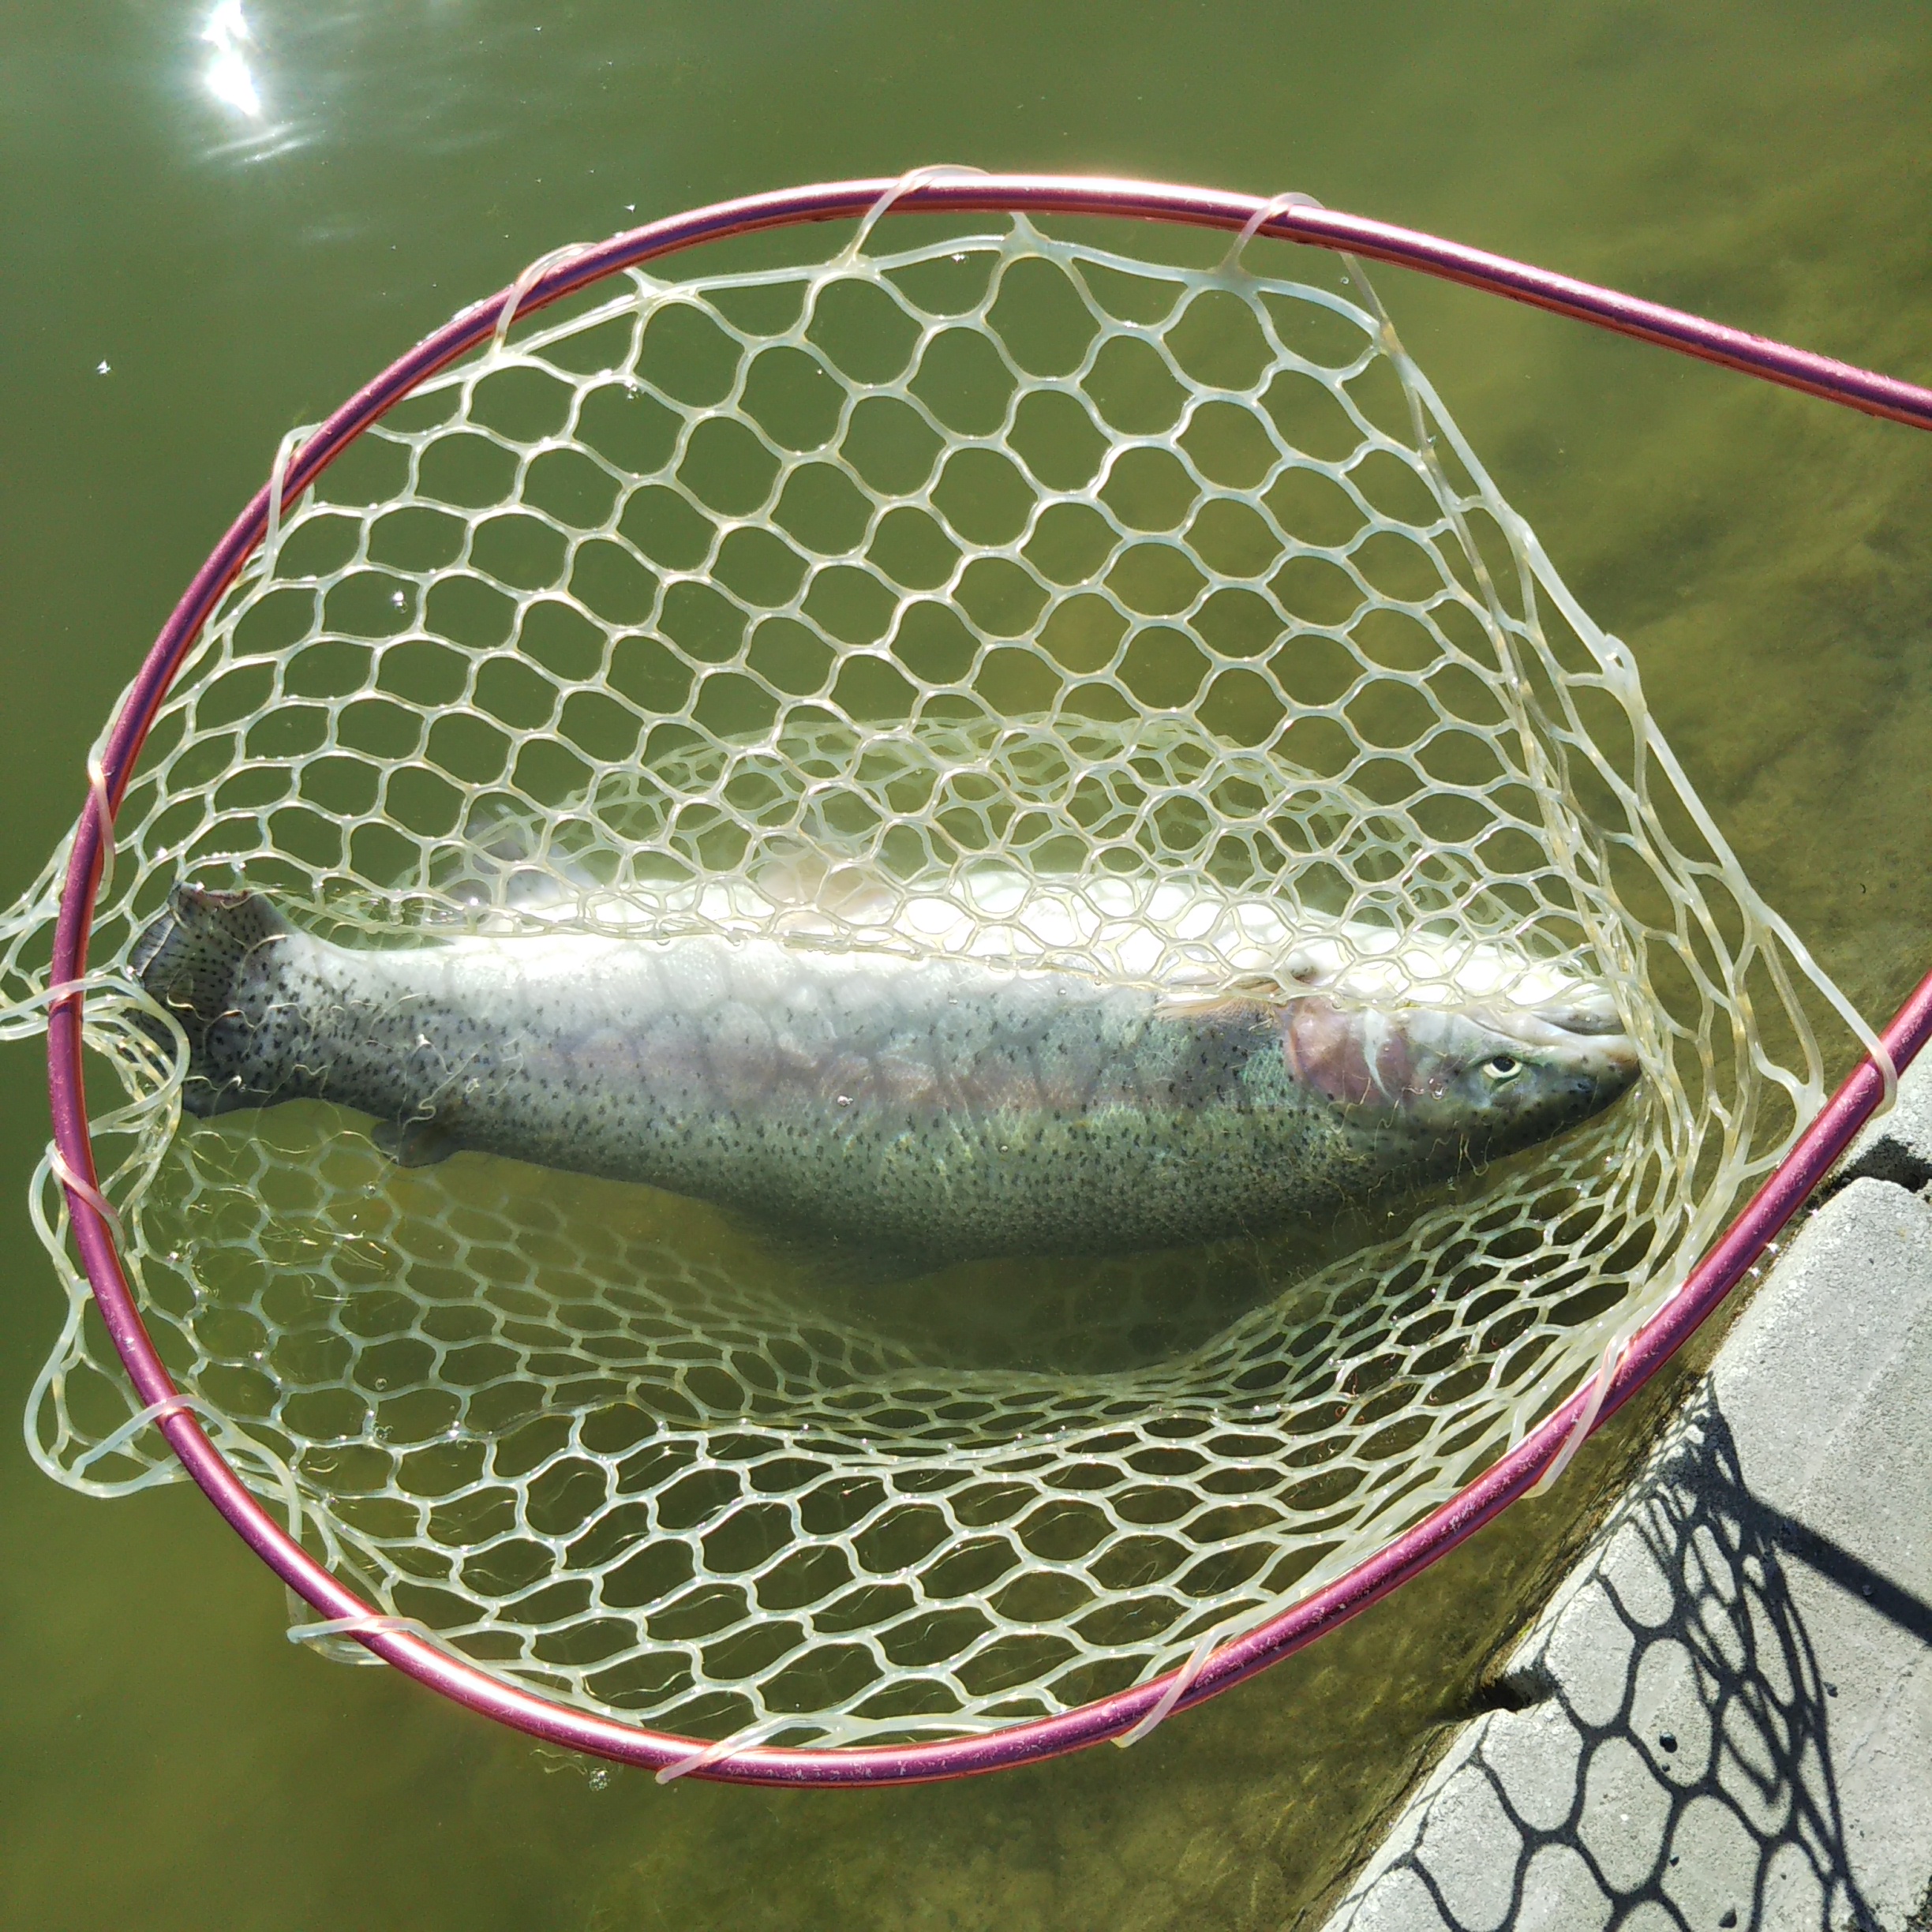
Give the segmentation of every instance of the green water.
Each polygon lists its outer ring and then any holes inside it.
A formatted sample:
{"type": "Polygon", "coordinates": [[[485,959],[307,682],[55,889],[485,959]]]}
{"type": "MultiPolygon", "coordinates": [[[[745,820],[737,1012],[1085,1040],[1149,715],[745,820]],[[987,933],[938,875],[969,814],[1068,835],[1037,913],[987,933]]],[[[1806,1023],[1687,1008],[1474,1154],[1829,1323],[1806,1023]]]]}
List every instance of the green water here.
{"type": "MultiPolygon", "coordinates": [[[[933,162],[1144,174],[1322,200],[1492,246],[1913,378],[1932,381],[1931,15],[1916,6],[1114,6],[361,5],[251,8],[259,122],[211,95],[204,6],[26,3],[9,9],[0,57],[0,641],[6,896],[24,883],[80,802],[83,749],[171,601],[294,424],[315,419],[407,343],[549,247],[728,193],[933,162]]],[[[1628,1420],[1559,1497],[1525,1508],[1342,1634],[1141,1744],[975,1784],[865,1797],[770,1795],[585,1775],[379,1672],[334,1669],[285,1644],[279,1589],[192,1493],[92,1504],[47,1485],[18,1447],[0,1451],[0,1923],[29,1927],[560,1926],[1277,1927],[1315,1905],[1375,1810],[1477,1679],[1634,1429],[1628,1420]]],[[[1889,1013],[1925,964],[1931,901],[1930,439],[1475,296],[1386,275],[1380,280],[1410,348],[1586,606],[1634,647],[1662,726],[1758,883],[1869,1013],[1889,1013]]],[[[45,1121],[35,1054],[1,1058],[0,1207],[13,1266],[0,1330],[0,1408],[16,1416],[56,1326],[57,1301],[18,1202],[45,1121]]]]}

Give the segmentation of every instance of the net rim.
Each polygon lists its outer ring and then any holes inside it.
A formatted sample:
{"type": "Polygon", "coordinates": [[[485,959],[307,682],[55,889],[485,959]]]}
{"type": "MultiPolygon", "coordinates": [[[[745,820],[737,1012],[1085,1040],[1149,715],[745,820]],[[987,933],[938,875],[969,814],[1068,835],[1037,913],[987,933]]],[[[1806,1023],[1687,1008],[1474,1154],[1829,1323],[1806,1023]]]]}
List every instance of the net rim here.
{"type": "Polygon", "coordinates": [[[1030,1763],[1106,1740],[1130,1743],[1168,1714],[1230,1687],[1349,1619],[1452,1549],[1565,1461],[1579,1433],[1599,1428],[1661,1366],[1758,1260],[1932,1035],[1932,973],[1915,990],[1883,1035],[1679,1289],[1631,1339],[1623,1354],[1455,1498],[1335,1582],[1177,1671],[1058,1715],[937,1743],[848,1748],[716,1745],[594,1715],[500,1679],[384,1616],[316,1563],[257,1500],[184,1403],[135,1305],[94,1166],[81,1064],[83,983],[97,881],[112,852],[112,822],[153,721],[209,615],[282,513],[365,429],[439,370],[526,315],[626,269],[710,242],[811,222],[879,219],[889,213],[990,213],[1135,218],[1303,243],[1404,267],[1574,318],[1888,419],[1932,430],[1932,390],[1429,234],[1316,206],[1301,196],[1274,198],[1133,179],[921,170],[905,177],[815,184],[714,204],[540,259],[512,284],[451,319],[357,392],[296,450],[284,444],[271,474],[197,573],[148,653],[94,766],[58,903],[48,1027],[48,1087],[58,1169],[82,1267],[115,1351],[182,1467],[253,1552],[320,1615],[382,1660],[459,1704],[549,1743],[668,1774],[748,1784],[856,1787],[927,1782],[1030,1763]]]}

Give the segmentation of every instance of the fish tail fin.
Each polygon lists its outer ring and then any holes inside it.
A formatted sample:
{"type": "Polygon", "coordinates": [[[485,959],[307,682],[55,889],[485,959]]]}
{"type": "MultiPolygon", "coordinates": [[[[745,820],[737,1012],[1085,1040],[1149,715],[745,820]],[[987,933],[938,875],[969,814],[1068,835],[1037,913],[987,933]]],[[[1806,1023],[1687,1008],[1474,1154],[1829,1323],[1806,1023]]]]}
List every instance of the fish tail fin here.
{"type": "MultiPolygon", "coordinates": [[[[225,1084],[214,1078],[208,1063],[208,1036],[216,1022],[236,1010],[236,985],[249,955],[287,930],[284,922],[260,894],[244,891],[219,891],[185,883],[174,888],[167,908],[142,933],[130,954],[129,968],[150,996],[174,1014],[186,1035],[190,1054],[182,1102],[191,1113],[217,1112],[225,1084]]],[[[166,1044],[165,1030],[156,1023],[148,1029],[166,1044]]]]}

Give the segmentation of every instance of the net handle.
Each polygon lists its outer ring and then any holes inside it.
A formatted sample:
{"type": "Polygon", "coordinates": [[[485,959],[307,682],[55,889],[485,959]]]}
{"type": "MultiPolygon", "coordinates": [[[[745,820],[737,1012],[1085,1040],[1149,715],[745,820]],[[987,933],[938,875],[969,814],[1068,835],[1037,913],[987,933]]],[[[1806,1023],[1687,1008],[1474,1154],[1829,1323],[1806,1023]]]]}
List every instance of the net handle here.
{"type": "Polygon", "coordinates": [[[1179,1671],[1057,1716],[938,1743],[819,1750],[750,1746],[713,1758],[709,1743],[631,1726],[561,1705],[496,1678],[383,1616],[316,1563],[255,1498],[178,1396],[133,1302],[94,1164],[82,1075],[82,1012],[95,887],[111,852],[112,824],[153,721],[203,625],[279,515],[369,425],[432,373],[487,341],[502,320],[531,313],[617,271],[715,240],[812,221],[859,219],[889,196],[892,213],[1010,213],[1144,219],[1270,237],[1397,264],[1567,316],[1883,417],[1932,429],[1932,391],[1444,239],[1335,211],[1196,188],[1107,178],[990,175],[837,182],[747,197],[675,216],[537,264],[534,276],[455,317],[361,390],[291,451],[217,545],[157,636],[107,734],[71,851],[58,913],[51,976],[63,989],[48,1011],[49,1096],[72,1236],[107,1331],[136,1389],[189,1474],[253,1551],[309,1604],[394,1666],[465,1706],[557,1747],[657,1769],[758,1784],[875,1787],[956,1777],[1024,1764],[1119,1737],[1226,1689],[1340,1625],[1438,1559],[1531,1488],[1581,1430],[1589,1404],[1598,1426],[1634,1394],[1743,1277],[1889,1093],[1890,1070],[1908,1066],[1932,1034],[1932,973],[1884,1031],[1880,1050],[1853,1072],[1679,1290],[1629,1341],[1612,1374],[1597,1376],[1456,1497],[1333,1584],[1179,1671]]]}

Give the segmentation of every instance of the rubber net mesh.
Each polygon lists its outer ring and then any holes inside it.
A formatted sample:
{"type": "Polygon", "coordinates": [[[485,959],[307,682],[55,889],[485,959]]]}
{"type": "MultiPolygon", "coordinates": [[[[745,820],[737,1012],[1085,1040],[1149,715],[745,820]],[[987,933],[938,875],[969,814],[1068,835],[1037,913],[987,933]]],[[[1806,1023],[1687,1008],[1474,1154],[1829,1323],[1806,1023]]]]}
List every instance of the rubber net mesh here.
{"type": "MultiPolygon", "coordinates": [[[[125,803],[95,933],[87,1038],[96,1060],[96,1151],[156,1344],[249,1481],[337,1573],[473,1659],[570,1702],[688,1732],[841,1742],[961,1732],[1055,1710],[1149,1678],[1344,1573],[1472,1481],[1669,1295],[1744,1183],[1767,1170],[1820,1097],[1822,1060],[1799,995],[1834,997],[1743,879],[1647,716],[1631,657],[1567,593],[1360,284],[1320,286],[1175,260],[1200,238],[1136,227],[1118,249],[987,218],[897,253],[869,239],[809,260],[620,278],[428,380],[293,504],[203,635],[157,719],[125,803]],[[916,951],[924,930],[1078,972],[1251,984],[1286,929],[1361,948],[1416,931],[1575,964],[1612,985],[1646,1077],[1592,1126],[1419,1200],[1199,1254],[964,1267],[910,1282],[799,1248],[685,1200],[475,1155],[399,1170],[343,1115],[309,1103],[200,1123],[179,1118],[178,1070],[136,1024],[130,946],[180,880],[259,887],[301,921],[351,944],[526,923],[755,931],[916,951]]],[[[69,1309],[27,1418],[34,1455],[73,1487],[112,1493],[174,1479],[88,1302],[46,1166],[32,1200],[69,1309]]],[[[40,1026],[60,853],[0,932],[12,1031],[40,1026]]]]}

